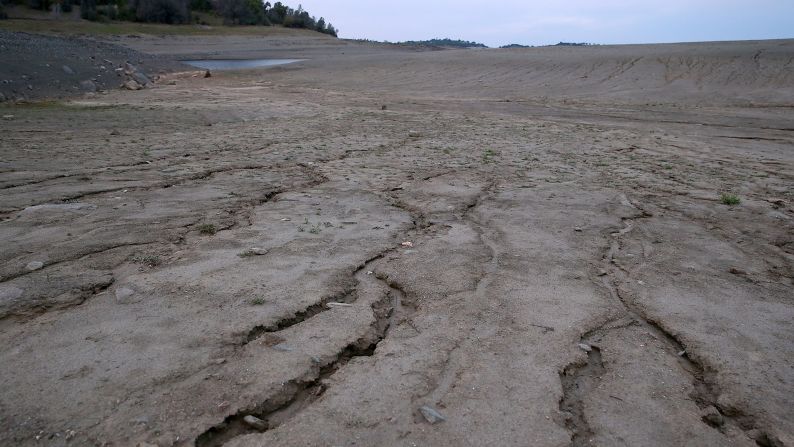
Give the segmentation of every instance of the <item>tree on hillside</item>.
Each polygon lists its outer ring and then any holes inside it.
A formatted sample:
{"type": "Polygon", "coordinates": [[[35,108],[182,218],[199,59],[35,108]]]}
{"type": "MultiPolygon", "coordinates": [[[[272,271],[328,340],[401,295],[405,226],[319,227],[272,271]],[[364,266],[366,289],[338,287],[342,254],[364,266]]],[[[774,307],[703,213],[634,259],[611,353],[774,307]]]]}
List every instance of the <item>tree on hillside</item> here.
{"type": "Polygon", "coordinates": [[[187,0],[132,0],[130,5],[136,20],[144,22],[152,22],[172,24],[188,23],[190,19],[188,8],[187,0]]]}
{"type": "Polygon", "coordinates": [[[265,5],[259,0],[216,0],[215,8],[218,13],[220,13],[226,23],[236,25],[252,25],[269,24],[265,14],[265,5]]]}

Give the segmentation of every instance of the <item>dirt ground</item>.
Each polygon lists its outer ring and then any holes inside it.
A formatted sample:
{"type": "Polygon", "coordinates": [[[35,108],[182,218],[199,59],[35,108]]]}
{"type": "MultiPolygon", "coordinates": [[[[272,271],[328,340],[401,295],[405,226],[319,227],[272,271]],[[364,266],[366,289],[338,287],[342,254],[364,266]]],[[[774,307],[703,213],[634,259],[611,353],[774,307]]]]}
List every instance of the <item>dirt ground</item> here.
{"type": "Polygon", "coordinates": [[[794,40],[642,46],[418,52],[362,45],[258,40],[251,45],[224,37],[116,38],[135,50],[177,57],[224,50],[264,57],[275,54],[310,60],[277,68],[182,78],[137,92],[114,90],[69,101],[0,106],[0,444],[27,446],[567,446],[794,446],[794,40]],[[722,194],[737,195],[740,204],[722,204],[722,194]]]}

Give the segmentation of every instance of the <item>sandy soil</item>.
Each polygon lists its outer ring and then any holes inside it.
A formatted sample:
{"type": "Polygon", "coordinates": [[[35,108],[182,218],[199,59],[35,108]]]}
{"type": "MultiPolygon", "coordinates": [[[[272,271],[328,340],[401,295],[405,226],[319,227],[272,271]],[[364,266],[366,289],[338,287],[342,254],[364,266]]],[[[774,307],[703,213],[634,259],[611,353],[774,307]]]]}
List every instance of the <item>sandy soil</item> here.
{"type": "MultiPolygon", "coordinates": [[[[504,446],[794,446],[794,152],[793,41],[418,53],[374,48],[342,53],[340,44],[327,44],[326,53],[299,40],[281,54],[312,60],[276,68],[185,79],[136,92],[116,91],[63,103],[0,106],[0,241],[0,445],[213,446],[493,445],[504,446]],[[737,194],[740,205],[721,204],[723,193],[737,194]]],[[[177,38],[170,56],[198,53],[177,38]]],[[[256,48],[234,47],[235,51],[269,55],[266,40],[256,48]]],[[[164,42],[133,39],[141,52],[164,42]]],[[[195,38],[196,48],[221,41],[195,38]]]]}

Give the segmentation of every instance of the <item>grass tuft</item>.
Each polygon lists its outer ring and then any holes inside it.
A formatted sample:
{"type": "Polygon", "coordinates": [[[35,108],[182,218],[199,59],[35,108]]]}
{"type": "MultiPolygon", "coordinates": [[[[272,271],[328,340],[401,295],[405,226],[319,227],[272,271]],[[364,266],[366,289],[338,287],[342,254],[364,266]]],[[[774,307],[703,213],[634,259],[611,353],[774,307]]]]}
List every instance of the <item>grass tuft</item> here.
{"type": "Polygon", "coordinates": [[[720,197],[720,202],[723,204],[730,206],[738,205],[741,203],[741,199],[737,196],[733,194],[723,193],[720,197]]]}

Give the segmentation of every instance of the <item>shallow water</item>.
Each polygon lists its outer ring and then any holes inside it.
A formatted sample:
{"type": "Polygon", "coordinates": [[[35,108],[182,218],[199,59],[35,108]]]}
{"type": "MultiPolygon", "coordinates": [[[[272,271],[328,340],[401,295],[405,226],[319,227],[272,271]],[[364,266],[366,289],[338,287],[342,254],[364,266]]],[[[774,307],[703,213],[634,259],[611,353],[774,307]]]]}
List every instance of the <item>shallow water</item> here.
{"type": "Polygon", "coordinates": [[[184,63],[199,68],[213,70],[228,70],[247,69],[264,67],[288,64],[301,61],[305,59],[254,59],[232,60],[233,59],[223,60],[220,59],[216,60],[193,60],[181,61],[184,63]]]}

